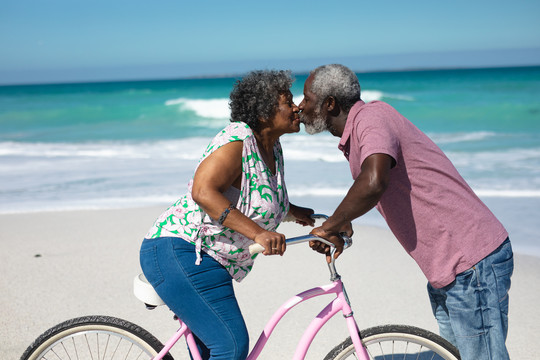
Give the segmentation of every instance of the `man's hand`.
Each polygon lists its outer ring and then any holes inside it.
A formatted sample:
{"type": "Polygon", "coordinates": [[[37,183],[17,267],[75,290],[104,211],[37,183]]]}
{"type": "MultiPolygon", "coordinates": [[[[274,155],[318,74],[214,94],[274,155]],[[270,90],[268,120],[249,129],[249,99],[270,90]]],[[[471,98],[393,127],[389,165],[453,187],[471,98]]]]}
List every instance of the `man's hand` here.
{"type": "MultiPolygon", "coordinates": [[[[310,234],[323,238],[329,241],[335,245],[336,249],[334,256],[336,260],[343,251],[344,241],[338,233],[332,233],[324,230],[322,226],[316,228],[312,230],[310,234]]],[[[309,246],[314,250],[320,253],[326,254],[326,259],[329,264],[332,260],[330,253],[331,248],[330,246],[319,241],[310,241],[309,246]]],[[[352,234],[352,227],[351,229],[351,236],[352,234]]]]}
{"type": "Polygon", "coordinates": [[[352,237],[354,232],[353,227],[351,222],[350,222],[346,224],[345,224],[340,231],[340,234],[344,234],[349,237],[352,237]]]}

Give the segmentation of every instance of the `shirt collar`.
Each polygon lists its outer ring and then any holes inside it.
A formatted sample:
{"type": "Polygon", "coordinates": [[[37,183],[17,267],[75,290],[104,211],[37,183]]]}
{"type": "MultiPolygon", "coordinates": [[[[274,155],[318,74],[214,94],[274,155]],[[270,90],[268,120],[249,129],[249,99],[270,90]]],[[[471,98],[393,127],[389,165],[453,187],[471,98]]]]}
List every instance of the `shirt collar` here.
{"type": "Polygon", "coordinates": [[[343,133],[339,143],[338,148],[348,156],[348,144],[351,134],[353,127],[354,118],[359,111],[361,107],[366,103],[362,100],[358,100],[353,106],[350,110],[348,115],[343,133]]]}

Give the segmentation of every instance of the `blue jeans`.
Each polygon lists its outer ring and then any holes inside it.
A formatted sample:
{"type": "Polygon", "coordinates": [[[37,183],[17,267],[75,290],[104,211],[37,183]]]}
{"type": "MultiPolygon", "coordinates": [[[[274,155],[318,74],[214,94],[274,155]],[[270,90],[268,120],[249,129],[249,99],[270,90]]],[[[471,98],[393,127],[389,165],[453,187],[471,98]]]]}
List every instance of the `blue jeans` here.
{"type": "Polygon", "coordinates": [[[204,252],[201,252],[202,261],[199,265],[195,265],[196,257],[195,246],[181,238],[169,237],[162,237],[154,239],[145,239],[142,244],[140,252],[140,262],[144,274],[161,298],[175,314],[187,324],[194,334],[203,359],[246,359],[249,348],[249,339],[246,326],[235,297],[231,276],[225,268],[204,252]]]}
{"type": "Polygon", "coordinates": [[[508,329],[508,316],[510,280],[514,267],[512,250],[510,240],[506,239],[498,248],[472,268],[457,275],[455,281],[443,288],[437,289],[428,284],[428,290],[433,312],[438,322],[440,335],[458,347],[462,360],[475,359],[503,360],[509,358],[505,343],[508,329]]]}

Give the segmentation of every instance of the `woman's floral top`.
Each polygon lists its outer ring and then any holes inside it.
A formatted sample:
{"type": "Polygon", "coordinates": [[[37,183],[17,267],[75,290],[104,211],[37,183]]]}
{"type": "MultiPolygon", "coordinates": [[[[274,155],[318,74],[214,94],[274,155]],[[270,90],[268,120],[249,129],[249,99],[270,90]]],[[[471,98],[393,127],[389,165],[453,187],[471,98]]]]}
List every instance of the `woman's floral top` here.
{"type": "MultiPolygon", "coordinates": [[[[260,155],[255,136],[247,124],[240,122],[235,122],[230,124],[217,135],[211,142],[204,153],[198,165],[210,154],[224,145],[233,141],[243,141],[241,190],[235,207],[263,228],[269,231],[274,231],[288,212],[289,204],[284,180],[282,148],[278,140],[274,147],[274,156],[276,160],[276,174],[272,174],[260,155]]],[[[197,265],[201,260],[200,253],[201,249],[207,253],[225,267],[236,281],[241,281],[249,272],[252,268],[256,255],[250,255],[248,246],[254,244],[252,240],[220,224],[215,220],[209,217],[192,198],[191,194],[193,183],[193,178],[188,185],[188,192],[162,214],[161,214],[147,234],[145,238],[153,238],[170,236],[182,238],[196,245],[197,257],[197,265]]]]}

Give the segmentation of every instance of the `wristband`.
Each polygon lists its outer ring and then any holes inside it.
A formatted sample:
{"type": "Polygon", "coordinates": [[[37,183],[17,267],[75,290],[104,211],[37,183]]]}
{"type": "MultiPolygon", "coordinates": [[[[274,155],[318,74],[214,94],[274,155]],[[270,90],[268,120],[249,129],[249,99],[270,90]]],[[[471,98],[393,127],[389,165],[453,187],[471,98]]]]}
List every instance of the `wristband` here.
{"type": "Polygon", "coordinates": [[[218,222],[221,226],[222,225],[226,218],[230,212],[230,211],[235,209],[235,206],[231,203],[228,208],[225,209],[218,220],[218,222]]]}

